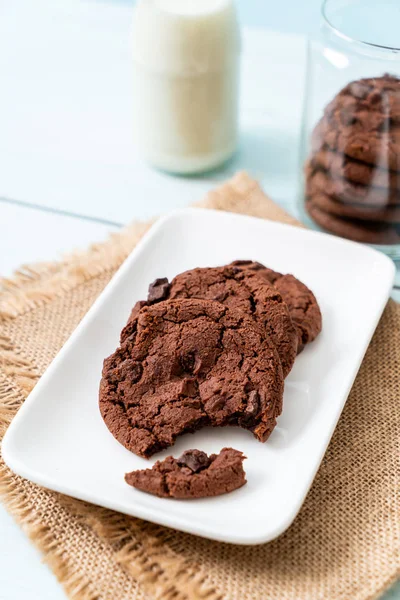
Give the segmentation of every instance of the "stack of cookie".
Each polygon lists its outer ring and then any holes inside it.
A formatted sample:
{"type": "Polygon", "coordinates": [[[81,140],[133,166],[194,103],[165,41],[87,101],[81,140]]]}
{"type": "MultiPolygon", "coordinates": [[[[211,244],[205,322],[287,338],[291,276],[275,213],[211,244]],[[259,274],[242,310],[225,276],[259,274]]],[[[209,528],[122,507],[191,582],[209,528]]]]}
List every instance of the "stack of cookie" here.
{"type": "MultiPolygon", "coordinates": [[[[261,442],[266,441],[273,430],[282,408],[284,379],[290,372],[297,354],[319,334],[322,325],[320,309],[313,293],[300,281],[291,275],[283,275],[252,261],[237,261],[224,267],[194,269],[178,275],[170,282],[165,278],[158,279],[150,285],[147,300],[136,303],[120,337],[120,346],[104,363],[99,400],[101,414],[109,430],[119,442],[132,452],[146,458],[172,445],[179,435],[210,425],[216,427],[236,425],[248,430],[261,442]]],[[[228,448],[223,457],[209,458],[195,450],[191,451],[190,458],[168,460],[165,464],[157,463],[153,470],[129,475],[126,480],[140,489],[157,490],[167,497],[190,490],[208,490],[210,496],[218,490],[230,490],[227,471],[236,473],[235,484],[243,485],[244,476],[241,470],[242,454],[228,448]],[[205,485],[204,478],[208,481],[211,476],[214,482],[212,491],[205,485]]]]}
{"type": "Polygon", "coordinates": [[[389,245],[400,243],[400,79],[387,74],[381,77],[357,80],[346,85],[327,106],[312,135],[311,155],[305,166],[306,184],[306,209],[314,221],[328,232],[360,242],[389,245]]]}

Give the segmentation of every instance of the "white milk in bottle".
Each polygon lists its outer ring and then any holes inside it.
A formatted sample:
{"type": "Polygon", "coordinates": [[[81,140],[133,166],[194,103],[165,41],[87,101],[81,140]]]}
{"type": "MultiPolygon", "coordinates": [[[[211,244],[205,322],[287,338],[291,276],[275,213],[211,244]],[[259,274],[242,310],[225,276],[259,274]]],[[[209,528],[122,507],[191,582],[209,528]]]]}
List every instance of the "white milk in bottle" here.
{"type": "Polygon", "coordinates": [[[238,94],[240,39],[235,7],[233,0],[139,0],[134,12],[133,33],[134,107],[135,140],[145,158],[156,167],[170,172],[185,174],[200,172],[216,167],[228,159],[235,150],[237,142],[238,94]]]}

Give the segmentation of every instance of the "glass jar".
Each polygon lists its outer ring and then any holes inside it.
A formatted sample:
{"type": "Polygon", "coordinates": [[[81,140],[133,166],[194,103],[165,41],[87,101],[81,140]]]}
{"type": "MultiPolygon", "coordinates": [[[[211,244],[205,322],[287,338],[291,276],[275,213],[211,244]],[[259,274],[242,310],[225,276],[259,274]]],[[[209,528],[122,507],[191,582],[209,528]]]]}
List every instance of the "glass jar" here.
{"type": "Polygon", "coordinates": [[[400,258],[400,0],[324,0],[320,34],[309,42],[307,82],[302,138],[302,163],[303,167],[300,206],[303,220],[313,227],[348,239],[373,245],[382,250],[396,260],[400,258]]]}

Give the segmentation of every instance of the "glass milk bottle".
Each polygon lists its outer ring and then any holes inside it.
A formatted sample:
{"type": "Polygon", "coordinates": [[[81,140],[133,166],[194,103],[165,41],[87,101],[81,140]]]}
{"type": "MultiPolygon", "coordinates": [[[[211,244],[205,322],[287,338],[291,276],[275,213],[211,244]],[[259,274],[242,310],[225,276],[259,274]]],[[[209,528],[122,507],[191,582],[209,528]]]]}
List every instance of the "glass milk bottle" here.
{"type": "Polygon", "coordinates": [[[226,161],[234,153],[237,143],[238,95],[240,40],[235,7],[233,0],[139,0],[134,12],[133,31],[134,117],[135,141],[145,159],[157,168],[179,174],[199,173],[216,167],[226,161]]]}

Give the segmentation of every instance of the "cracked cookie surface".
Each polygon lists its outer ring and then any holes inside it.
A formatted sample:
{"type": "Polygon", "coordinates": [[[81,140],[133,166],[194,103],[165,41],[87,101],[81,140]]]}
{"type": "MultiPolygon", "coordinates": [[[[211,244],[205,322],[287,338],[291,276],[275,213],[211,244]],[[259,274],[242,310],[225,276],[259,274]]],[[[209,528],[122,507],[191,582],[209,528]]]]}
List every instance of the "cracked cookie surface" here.
{"type": "Polygon", "coordinates": [[[206,453],[195,449],[185,451],[181,457],[177,459],[170,456],[162,461],[158,461],[151,469],[137,470],[125,475],[126,482],[137,489],[160,497],[184,499],[190,499],[216,496],[230,492],[243,486],[246,482],[243,466],[244,455],[240,451],[230,448],[223,448],[218,455],[213,454],[208,457],[206,453]]]}
{"type": "Polygon", "coordinates": [[[312,291],[303,283],[291,274],[282,274],[266,267],[262,264],[255,261],[245,260],[232,262],[232,265],[244,270],[248,270],[256,272],[271,284],[278,289],[288,308],[292,320],[297,330],[298,342],[298,353],[302,351],[305,345],[313,341],[321,331],[322,327],[322,315],[317,301],[312,291]]]}
{"type": "Polygon", "coordinates": [[[282,408],[283,376],[279,357],[273,344],[253,321],[238,310],[230,309],[219,302],[194,299],[169,300],[141,308],[129,324],[129,331],[121,345],[104,363],[99,396],[100,411],[109,430],[120,443],[140,456],[148,457],[156,452],[173,445],[178,435],[196,430],[204,426],[238,425],[251,431],[258,440],[265,441],[272,431],[282,408]]]}
{"type": "MultiPolygon", "coordinates": [[[[214,300],[234,309],[242,311],[263,328],[275,346],[281,361],[284,378],[288,375],[293,365],[297,351],[297,334],[287,307],[278,290],[265,279],[254,272],[243,271],[232,266],[213,268],[198,268],[181,273],[174,278],[166,289],[165,279],[156,280],[149,288],[148,302],[152,304],[154,296],[158,299],[162,294],[157,291],[162,289],[164,295],[160,298],[178,299],[191,298],[214,300]]],[[[132,311],[131,318],[135,316],[140,308],[138,304],[132,311]]]]}

